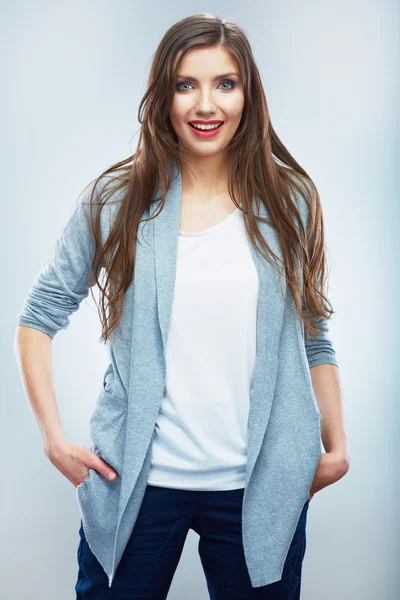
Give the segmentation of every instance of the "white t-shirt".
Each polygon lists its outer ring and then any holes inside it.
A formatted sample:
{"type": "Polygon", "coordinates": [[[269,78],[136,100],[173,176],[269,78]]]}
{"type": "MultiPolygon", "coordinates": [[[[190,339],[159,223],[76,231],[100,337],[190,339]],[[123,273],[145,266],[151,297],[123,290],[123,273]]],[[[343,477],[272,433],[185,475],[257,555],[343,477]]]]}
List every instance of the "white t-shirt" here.
{"type": "Polygon", "coordinates": [[[154,432],[152,460],[147,483],[151,485],[182,489],[201,490],[230,490],[244,487],[247,455],[247,429],[250,393],[254,372],[256,352],[256,331],[258,288],[258,276],[247,238],[242,212],[237,208],[233,213],[215,225],[201,232],[179,232],[176,277],[166,352],[166,385],[154,432]]]}

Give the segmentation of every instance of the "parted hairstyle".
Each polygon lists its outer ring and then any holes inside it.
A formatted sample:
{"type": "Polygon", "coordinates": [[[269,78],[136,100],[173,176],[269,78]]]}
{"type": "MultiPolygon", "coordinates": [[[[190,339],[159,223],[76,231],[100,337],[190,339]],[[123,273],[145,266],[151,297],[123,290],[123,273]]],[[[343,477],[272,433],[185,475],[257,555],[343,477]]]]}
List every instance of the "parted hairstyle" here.
{"type": "Polygon", "coordinates": [[[272,125],[260,76],[249,42],[243,29],[232,21],[208,14],[199,14],[184,18],[169,28],[159,43],[152,61],[146,90],[138,108],[138,120],[141,125],[135,153],[105,170],[95,179],[89,202],[90,223],[95,242],[95,251],[90,274],[100,291],[99,314],[102,326],[101,342],[111,337],[121,317],[125,292],[134,276],[135,244],[139,225],[146,210],[154,200],[157,189],[162,210],[167,192],[171,184],[174,166],[186,160],[185,149],[180,146],[169,116],[176,85],[176,79],[180,63],[186,52],[194,48],[222,47],[230,52],[238,65],[244,92],[244,108],[239,126],[228,146],[229,168],[228,190],[234,204],[242,210],[247,231],[260,254],[286,277],[287,293],[291,293],[294,307],[304,324],[305,331],[314,339],[314,332],[320,331],[315,321],[319,318],[329,319],[334,312],[324,292],[327,272],[323,217],[319,195],[315,185],[307,173],[296,161],[278,137],[272,125]],[[264,204],[270,217],[267,221],[276,229],[283,257],[282,262],[269,247],[258,228],[259,217],[254,215],[252,198],[264,204]],[[119,197],[119,208],[107,239],[102,243],[99,218],[94,218],[93,207],[96,202],[99,212],[115,191],[119,197]],[[108,193],[108,183],[97,192],[98,184],[104,175],[112,186],[108,193]],[[234,193],[238,189],[240,204],[234,193]]]}

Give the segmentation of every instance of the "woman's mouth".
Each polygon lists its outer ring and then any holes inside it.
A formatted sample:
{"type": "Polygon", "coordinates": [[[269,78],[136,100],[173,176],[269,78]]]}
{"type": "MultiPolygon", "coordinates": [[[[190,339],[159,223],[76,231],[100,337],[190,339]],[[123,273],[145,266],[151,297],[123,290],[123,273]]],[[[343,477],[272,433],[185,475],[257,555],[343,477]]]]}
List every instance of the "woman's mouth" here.
{"type": "Polygon", "coordinates": [[[217,125],[213,125],[212,128],[206,129],[202,129],[198,127],[195,127],[192,123],[188,123],[191,129],[197,137],[207,138],[216,136],[218,134],[224,123],[222,121],[221,123],[217,125]]]}

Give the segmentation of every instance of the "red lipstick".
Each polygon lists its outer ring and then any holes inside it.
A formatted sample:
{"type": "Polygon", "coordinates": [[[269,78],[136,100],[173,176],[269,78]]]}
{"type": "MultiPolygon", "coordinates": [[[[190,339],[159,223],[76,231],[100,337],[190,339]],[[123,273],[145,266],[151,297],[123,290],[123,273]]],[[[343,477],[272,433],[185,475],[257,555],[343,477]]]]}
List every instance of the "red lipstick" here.
{"type": "Polygon", "coordinates": [[[223,121],[219,120],[193,120],[188,123],[189,126],[195,135],[199,137],[205,138],[214,137],[218,134],[223,125],[223,121]],[[215,125],[219,124],[219,126],[215,128],[208,130],[200,129],[196,128],[191,125],[192,124],[211,125],[215,125]]]}

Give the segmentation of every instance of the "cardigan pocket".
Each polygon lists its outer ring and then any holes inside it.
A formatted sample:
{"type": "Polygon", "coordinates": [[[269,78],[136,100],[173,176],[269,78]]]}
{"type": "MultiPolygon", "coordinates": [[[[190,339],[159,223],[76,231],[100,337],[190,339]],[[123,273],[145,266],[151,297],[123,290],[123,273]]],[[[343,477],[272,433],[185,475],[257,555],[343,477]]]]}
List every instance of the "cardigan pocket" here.
{"type": "Polygon", "coordinates": [[[90,419],[90,432],[92,440],[92,451],[99,456],[113,468],[120,476],[123,462],[124,452],[127,413],[128,403],[126,397],[122,398],[107,390],[103,387],[99,395],[97,403],[90,419]]]}
{"type": "Polygon", "coordinates": [[[77,489],[82,487],[87,484],[91,475],[93,470],[94,470],[93,468],[89,468],[88,474],[87,475],[83,481],[78,484],[78,486],[76,486],[77,489]]]}

